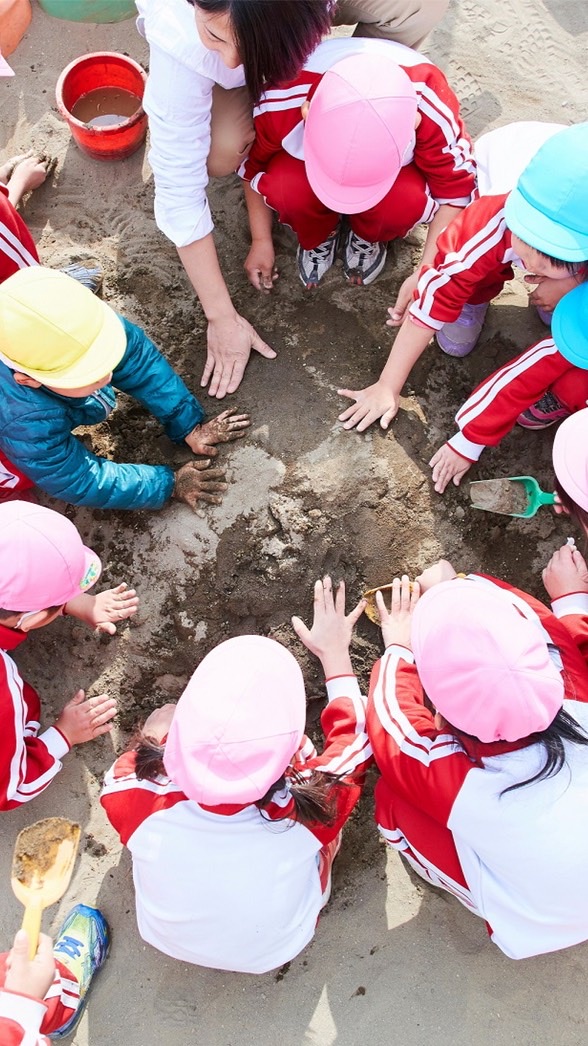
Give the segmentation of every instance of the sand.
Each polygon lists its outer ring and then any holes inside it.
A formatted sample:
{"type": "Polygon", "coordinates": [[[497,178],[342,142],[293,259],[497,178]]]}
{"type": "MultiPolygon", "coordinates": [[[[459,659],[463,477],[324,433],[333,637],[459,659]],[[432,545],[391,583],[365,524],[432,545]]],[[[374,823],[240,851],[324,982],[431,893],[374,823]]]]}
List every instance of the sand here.
{"type": "MultiPolygon", "coordinates": [[[[254,357],[233,403],[253,416],[251,437],[219,452],[233,483],[221,507],[195,514],[180,505],[152,515],[66,509],[105,562],[104,583],[134,583],[143,598],[140,616],[113,639],[96,637],[69,619],[31,637],[17,659],[24,674],[42,693],[45,723],[80,686],[117,695],[122,710],[113,736],[74,751],[51,788],[31,805],[3,816],[1,939],[7,945],[19,922],[19,908],[8,888],[11,850],[20,827],[54,813],[76,819],[83,827],[82,854],[66,897],[44,917],[50,931],[77,900],[99,904],[113,925],[113,949],[74,1040],[77,1046],[276,1046],[340,1046],[433,1043],[437,1046],[579,1044],[586,1040],[584,1004],[588,946],[513,964],[488,939],[483,925],[452,899],[413,881],[400,859],[378,843],[369,789],[350,825],[335,873],[333,896],[312,945],[285,969],[258,978],[199,969],[167,959],[142,943],[136,931],[131,866],[96,803],[102,776],[138,718],[160,703],[177,698],[196,663],[220,638],[259,631],[284,641],[302,660],[309,696],[309,728],[316,729],[323,691],[318,665],[300,648],[289,623],[292,612],[310,618],[312,582],[325,571],[346,579],[351,599],[405,571],[412,575],[443,554],[460,570],[484,569],[541,595],[540,570],[571,529],[545,509],[528,522],[473,511],[465,485],[440,497],[432,490],[426,461],[453,429],[453,415],[464,397],[483,376],[546,332],[516,280],[491,307],[479,347],[467,360],[448,359],[432,347],[415,369],[391,433],[345,434],[337,424],[338,387],[362,387],[377,376],[391,341],[384,314],[417,254],[420,235],[392,248],[383,277],[369,290],[346,285],[339,264],[314,294],[305,293],[295,274],[292,235],[282,229],[277,235],[280,282],[271,298],[256,297],[241,269],[248,247],[245,211],[236,179],[211,186],[219,252],[234,301],[280,354],[273,363],[254,357]]],[[[153,183],[143,151],[123,163],[101,166],[80,154],[54,107],[54,84],[64,65],[84,51],[121,50],[145,63],[147,51],[131,20],[109,27],[53,21],[35,6],[32,27],[12,60],[17,76],[0,84],[3,157],[30,147],[58,158],[52,181],[36,191],[22,210],[47,265],[94,254],[106,267],[105,299],[145,327],[196,392],[203,364],[204,323],[173,248],[156,229],[152,214],[153,183]]],[[[588,32],[586,5],[570,0],[456,0],[424,49],[447,71],[474,136],[515,118],[575,122],[586,116],[585,57],[588,32]]],[[[97,450],[122,460],[183,461],[190,455],[172,446],[140,408],[124,398],[110,423],[87,435],[97,450]]],[[[532,474],[549,490],[551,434],[517,431],[489,453],[470,478],[532,474]]],[[[377,628],[364,620],[352,650],[363,684],[380,649],[377,628]]],[[[204,396],[205,409],[216,414],[219,405],[204,396]]]]}

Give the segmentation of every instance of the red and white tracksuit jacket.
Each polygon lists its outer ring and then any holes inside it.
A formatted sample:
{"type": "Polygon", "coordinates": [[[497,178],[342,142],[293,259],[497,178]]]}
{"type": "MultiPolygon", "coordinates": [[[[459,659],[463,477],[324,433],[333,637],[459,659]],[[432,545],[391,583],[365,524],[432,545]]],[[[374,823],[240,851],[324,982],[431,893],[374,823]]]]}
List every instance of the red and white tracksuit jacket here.
{"type": "Polygon", "coordinates": [[[49,1046],[49,1040],[46,1036],[57,1030],[70,1020],[79,1004],[79,989],[78,982],[61,962],[56,959],[56,968],[53,982],[43,1000],[8,990],[3,987],[6,974],[5,964],[8,952],[0,955],[0,1046],[49,1046]]]}
{"type": "Polygon", "coordinates": [[[40,1034],[40,1028],[48,1010],[45,1002],[29,996],[14,992],[0,989],[0,1041],[3,1046],[50,1046],[49,1039],[40,1034]]]}
{"type": "Polygon", "coordinates": [[[318,755],[306,737],[292,764],[304,774],[313,769],[344,775],[344,782],[333,785],[338,806],[333,826],[305,825],[296,820],[289,787],[277,793],[262,815],[256,805],[205,807],[187,798],[167,776],[153,781],[138,781],[134,773],[135,753],[129,752],[119,758],[107,775],[101,799],[107,816],[132,854],[138,927],[143,939],[164,953],[180,960],[211,968],[262,974],[294,958],[312,939],[328,885],[319,879],[320,850],[331,849],[360,795],[365,770],[372,757],[365,727],[365,700],[353,675],[327,680],[328,703],[321,716],[326,738],[323,753],[318,755]]]}
{"type": "Polygon", "coordinates": [[[52,726],[39,735],[40,723],[40,702],[37,693],[27,682],[23,681],[13,660],[6,651],[15,649],[26,637],[24,633],[19,633],[0,624],[0,719],[2,723],[2,731],[0,735],[0,811],[16,808],[32,799],[46,788],[61,768],[63,756],[71,749],[68,743],[57,727],[52,726]]]}
{"type": "Polygon", "coordinates": [[[20,269],[39,264],[38,254],[32,237],[26,225],[8,198],[8,188],[0,183],[0,283],[20,269]]]}
{"type": "Polygon", "coordinates": [[[513,427],[519,414],[540,399],[550,389],[571,413],[585,408],[588,398],[588,371],[574,366],[560,354],[552,338],[548,336],[508,362],[483,381],[460,408],[455,419],[460,431],[446,442],[459,455],[471,461],[477,461],[485,447],[498,445],[502,439],[513,427]]]}
{"type": "Polygon", "coordinates": [[[444,324],[455,322],[466,303],[479,304],[491,301],[502,290],[505,283],[513,277],[512,263],[522,264],[512,248],[511,235],[504,218],[504,207],[508,192],[498,195],[479,197],[458,214],[438,237],[436,257],[432,265],[423,267],[415,293],[415,298],[409,309],[410,316],[419,323],[438,331],[444,324]]]}
{"type": "Polygon", "coordinates": [[[340,216],[321,203],[310,188],[304,166],[302,104],[320,81],[324,73],[340,60],[354,54],[384,54],[392,57],[405,71],[415,86],[421,121],[396,182],[381,202],[364,213],[349,216],[350,225],[357,234],[370,242],[385,241],[404,236],[417,223],[431,221],[441,203],[463,207],[471,200],[475,187],[475,163],[472,144],[460,116],[459,103],[441,70],[422,55],[393,41],[353,38],[328,39],[321,43],[309,58],[296,80],[267,89],[254,110],[256,139],[239,172],[279,215],[281,221],[294,229],[303,248],[310,249],[324,241],[336,228],[340,216]]]}
{"type": "MultiPolygon", "coordinates": [[[[524,742],[462,743],[435,728],[433,714],[428,710],[411,650],[393,644],[373,669],[368,704],[368,731],[381,777],[375,790],[376,820],[387,843],[404,855],[421,875],[457,896],[466,907],[486,919],[492,939],[508,957],[521,958],[564,948],[588,939],[588,834],[582,829],[588,818],[588,748],[565,744],[566,765],[556,776],[503,795],[503,789],[533,776],[545,762],[542,747],[524,742]]],[[[584,657],[588,627],[588,596],[570,595],[553,603],[560,620],[535,599],[496,579],[470,574],[471,583],[494,587],[542,632],[549,643],[552,658],[562,672],[565,688],[565,708],[586,731],[588,727],[588,670],[584,657]]]]}

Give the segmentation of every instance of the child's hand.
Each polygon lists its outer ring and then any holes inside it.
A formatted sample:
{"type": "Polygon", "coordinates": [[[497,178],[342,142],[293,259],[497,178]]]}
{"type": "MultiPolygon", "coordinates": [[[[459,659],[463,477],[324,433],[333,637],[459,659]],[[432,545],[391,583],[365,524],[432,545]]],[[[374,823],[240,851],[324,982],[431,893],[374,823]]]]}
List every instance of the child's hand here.
{"type": "Polygon", "coordinates": [[[50,937],[40,932],[36,955],[31,961],[28,957],[29,949],[28,934],[23,930],[19,930],[15,935],[13,946],[6,959],[6,974],[4,984],[5,988],[11,991],[31,996],[37,999],[43,1000],[53,981],[55,970],[55,962],[53,954],[53,943],[50,937]]]}
{"type": "Polygon", "coordinates": [[[348,430],[356,427],[358,432],[365,431],[372,423],[380,418],[380,426],[386,430],[399,410],[399,401],[397,396],[387,388],[378,382],[362,390],[355,391],[347,389],[339,389],[338,394],[355,400],[355,405],[349,407],[339,415],[338,420],[344,423],[343,427],[348,430]]]}
{"type": "Polygon", "coordinates": [[[159,744],[163,743],[168,734],[175,711],[177,706],[176,703],[166,703],[166,704],[154,710],[148,717],[143,727],[142,733],[155,741],[159,744]]]}
{"type": "Polygon", "coordinates": [[[366,601],[362,599],[356,607],[346,616],[345,611],[345,586],[342,580],[339,585],[334,600],[331,578],[327,575],[322,581],[318,580],[314,587],[314,604],[313,621],[310,631],[298,616],[292,617],[292,625],[298,637],[307,648],[318,657],[321,662],[326,678],[341,675],[353,674],[349,653],[349,647],[354,626],[364,609],[366,601]]]}
{"type": "Polygon", "coordinates": [[[387,310],[389,318],[386,322],[387,326],[397,327],[401,326],[405,318],[408,309],[414,299],[414,293],[417,287],[420,269],[418,269],[404,280],[399,290],[395,305],[387,310]]]}
{"type": "Polygon", "coordinates": [[[117,713],[117,707],[116,700],[103,694],[87,699],[83,690],[79,690],[73,698],[65,706],[55,725],[65,737],[71,746],[89,741],[111,731],[113,725],[111,721],[117,713]]]}
{"type": "Polygon", "coordinates": [[[241,438],[246,434],[244,430],[250,426],[250,416],[246,414],[236,414],[236,408],[231,408],[205,423],[198,425],[185,437],[185,441],[194,454],[212,456],[216,456],[215,444],[229,442],[241,438]]]}
{"type": "Polygon", "coordinates": [[[47,161],[35,156],[26,156],[15,165],[7,183],[8,197],[12,205],[16,207],[24,195],[38,187],[44,182],[47,176],[48,166],[47,161]]]}
{"type": "Polygon", "coordinates": [[[65,605],[65,611],[70,615],[99,631],[114,635],[116,631],[116,624],[131,617],[137,612],[139,599],[134,589],[128,589],[126,583],[122,583],[115,588],[103,591],[94,596],[88,593],[75,597],[65,605]]]}
{"type": "Polygon", "coordinates": [[[440,448],[429,461],[429,465],[432,469],[432,479],[435,491],[442,494],[451,480],[457,487],[473,463],[457,453],[446,443],[440,448]]]}
{"type": "Polygon", "coordinates": [[[212,504],[222,504],[222,495],[228,488],[228,484],[224,482],[225,472],[219,469],[210,469],[210,458],[203,461],[190,462],[178,469],[175,475],[175,484],[172,497],[185,503],[195,511],[199,507],[198,502],[203,501],[212,504]]]}
{"type": "Polygon", "coordinates": [[[380,617],[382,634],[385,646],[400,645],[411,649],[411,628],[412,614],[420,596],[420,587],[418,581],[413,582],[412,587],[407,575],[403,575],[401,579],[395,577],[392,584],[391,609],[387,610],[383,596],[379,590],[376,594],[376,603],[380,617]]]}
{"type": "Polygon", "coordinates": [[[458,576],[451,562],[441,558],[438,562],[425,569],[415,580],[420,588],[420,593],[423,594],[435,585],[444,581],[451,580],[458,576]]]}
{"type": "Polygon", "coordinates": [[[555,279],[531,274],[527,274],[524,279],[526,284],[533,284],[537,287],[529,294],[529,301],[535,306],[551,313],[563,296],[579,284],[583,278],[579,276],[569,275],[560,279],[555,279]]]}
{"type": "Polygon", "coordinates": [[[244,268],[250,282],[256,289],[266,293],[270,292],[279,275],[275,267],[275,252],[272,240],[253,240],[250,250],[244,263],[244,268]]]}
{"type": "Polygon", "coordinates": [[[588,567],[581,553],[575,547],[565,544],[554,553],[542,574],[543,583],[551,600],[573,593],[588,593],[588,567]]]}

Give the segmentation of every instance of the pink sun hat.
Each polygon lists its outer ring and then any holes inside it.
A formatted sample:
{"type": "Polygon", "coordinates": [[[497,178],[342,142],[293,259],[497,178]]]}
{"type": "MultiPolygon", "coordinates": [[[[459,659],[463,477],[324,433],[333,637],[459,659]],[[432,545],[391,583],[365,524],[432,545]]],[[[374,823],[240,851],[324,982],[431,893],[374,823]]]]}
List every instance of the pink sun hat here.
{"type": "Polygon", "coordinates": [[[556,432],[552,450],[553,465],[556,476],[563,489],[581,509],[588,511],[588,408],[584,408],[565,419],[556,432]]]}
{"type": "Polygon", "coordinates": [[[0,49],[0,77],[13,77],[15,74],[3,55],[0,49]]]}
{"type": "Polygon", "coordinates": [[[306,708],[305,691],[301,670],[294,656],[278,642],[261,636],[240,636],[225,641],[212,650],[197,667],[179,701],[170,728],[164,754],[164,764],[169,777],[190,799],[207,806],[253,803],[263,797],[274,783],[280,779],[299,745],[304,732],[306,708]]]}
{"type": "Polygon", "coordinates": [[[357,54],[338,62],[324,74],[310,102],[304,130],[304,152],[306,171],[311,188],[324,205],[341,214],[360,213],[379,203],[393,185],[403,164],[403,158],[413,140],[417,113],[417,93],[408,75],[390,56],[357,54]]]}
{"type": "Polygon", "coordinates": [[[34,612],[65,603],[90,588],[101,574],[101,561],[93,551],[85,546],[74,524],[64,516],[50,509],[18,500],[0,504],[0,608],[16,612],[34,612]]]}
{"type": "Polygon", "coordinates": [[[512,602],[508,593],[472,580],[456,579],[433,586],[417,603],[412,619],[411,642],[420,679],[427,695],[437,710],[451,725],[485,742],[516,741],[546,729],[561,709],[564,697],[564,686],[561,674],[551,659],[544,634],[539,625],[524,617],[512,602]]]}

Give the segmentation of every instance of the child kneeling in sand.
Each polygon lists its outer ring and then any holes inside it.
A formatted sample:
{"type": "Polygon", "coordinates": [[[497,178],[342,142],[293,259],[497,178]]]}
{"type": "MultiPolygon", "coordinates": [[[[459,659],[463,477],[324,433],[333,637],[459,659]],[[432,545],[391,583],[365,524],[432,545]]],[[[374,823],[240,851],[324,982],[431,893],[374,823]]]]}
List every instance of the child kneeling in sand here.
{"type": "Polygon", "coordinates": [[[352,629],[363,608],[363,601],[346,617],[344,585],[340,584],[335,601],[329,577],[315,584],[313,625],[310,632],[298,618],[292,620],[300,639],[322,661],[329,700],[321,718],[327,741],[320,757],[305,734],[305,692],[301,669],[291,653],[274,640],[258,636],[242,636],[225,641],[210,652],[198,666],[177,706],[167,704],[150,715],[133,749],[121,757],[107,775],[101,801],[107,815],[132,853],[139,930],[143,939],[167,955],[205,967],[260,974],[292,960],[313,938],[319,913],[330,895],[331,866],[340,846],[341,831],[359,797],[371,753],[365,732],[365,705],[348,656],[352,629]]]}
{"type": "Polygon", "coordinates": [[[73,523],[57,512],[28,502],[11,501],[0,506],[0,719],[3,728],[0,737],[0,810],[16,809],[43,791],[62,767],[62,759],[74,745],[85,742],[110,731],[116,711],[116,701],[103,694],[87,699],[81,689],[66,705],[54,724],[39,734],[41,706],[37,692],[20,677],[16,665],[7,652],[15,650],[27,637],[29,632],[48,625],[62,614],[73,616],[90,627],[113,634],[117,624],[136,613],[139,598],[123,584],[94,596],[87,591],[98,579],[101,569],[100,559],[84,545],[73,523]]]}
{"type": "Polygon", "coordinates": [[[414,365],[435,335],[440,348],[448,355],[462,358],[475,349],[489,304],[513,275],[512,264],[525,268],[540,284],[543,307],[551,311],[563,296],[588,274],[588,122],[563,129],[547,139],[530,161],[512,191],[476,198],[439,235],[435,260],[421,270],[412,303],[389,309],[389,326],[401,326],[378,382],[362,390],[339,389],[339,393],[356,401],[338,417],[347,429],[363,431],[377,419],[385,430],[398,411],[400,392],[414,365]]]}
{"type": "Polygon", "coordinates": [[[342,216],[347,216],[343,248],[345,277],[353,284],[370,285],[384,269],[388,242],[405,236],[419,222],[429,225],[422,262],[433,261],[437,235],[471,199],[476,186],[473,148],[460,116],[459,102],[441,70],[424,56],[393,41],[355,38],[326,39],[313,51],[295,80],[267,87],[254,111],[256,138],[239,172],[243,176],[253,244],[244,265],[251,283],[260,290],[270,290],[275,278],[272,236],[272,208],[282,223],[291,226],[299,239],[297,259],[299,276],[306,289],[316,287],[335,260],[342,229],[342,216]]]}
{"type": "Polygon", "coordinates": [[[250,419],[229,409],[205,424],[203,408],[143,331],[116,313],[81,284],[62,273],[38,266],[20,270],[0,285],[0,450],[5,486],[10,486],[10,463],[47,493],[74,504],[117,509],[159,509],[173,497],[194,507],[199,500],[217,504],[226,486],[222,471],[209,469],[210,460],[191,462],[174,471],[166,466],[119,464],[93,454],[71,433],[76,427],[101,424],[117,404],[113,386],[139,400],[163,425],[168,437],[179,444],[186,443],[196,455],[216,455],[215,445],[242,437],[250,419]]]}
{"type": "Polygon", "coordinates": [[[377,594],[386,651],[372,672],[366,723],[381,776],[375,790],[376,820],[387,843],[399,851],[423,878],[455,895],[471,911],[484,919],[493,941],[512,959],[559,950],[588,939],[588,898],[584,884],[588,868],[588,835],[582,830],[588,815],[588,670],[574,639],[581,620],[561,601],[553,606],[560,619],[533,597],[493,578],[480,575],[458,576],[450,563],[443,561],[423,573],[411,588],[408,577],[394,580],[390,612],[377,594]]]}
{"type": "Polygon", "coordinates": [[[567,293],[555,307],[552,320],[552,336],[541,340],[494,372],[476,388],[457,413],[456,420],[459,429],[433,456],[429,463],[436,492],[443,493],[450,482],[457,486],[470,467],[476,463],[485,447],[497,446],[516,423],[527,429],[544,429],[585,408],[588,397],[588,283],[583,283],[567,293]]]}

